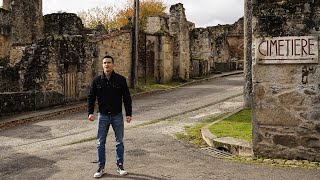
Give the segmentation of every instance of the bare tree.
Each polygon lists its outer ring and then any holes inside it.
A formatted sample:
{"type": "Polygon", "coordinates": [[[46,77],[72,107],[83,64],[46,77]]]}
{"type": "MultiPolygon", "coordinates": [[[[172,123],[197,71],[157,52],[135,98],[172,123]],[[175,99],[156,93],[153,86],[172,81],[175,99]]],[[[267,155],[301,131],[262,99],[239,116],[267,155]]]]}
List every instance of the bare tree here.
{"type": "Polygon", "coordinates": [[[92,28],[96,27],[96,26],[101,24],[107,29],[113,28],[114,26],[114,22],[115,12],[113,7],[103,6],[105,7],[97,7],[93,8],[83,11],[78,12],[77,14],[82,20],[85,27],[92,28]]]}

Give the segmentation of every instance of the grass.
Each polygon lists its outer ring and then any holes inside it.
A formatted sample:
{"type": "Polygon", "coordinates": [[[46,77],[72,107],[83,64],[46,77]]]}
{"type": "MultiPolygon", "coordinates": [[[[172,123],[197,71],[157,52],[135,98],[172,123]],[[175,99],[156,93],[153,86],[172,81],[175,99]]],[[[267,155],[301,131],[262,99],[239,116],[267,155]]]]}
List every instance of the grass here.
{"type": "Polygon", "coordinates": [[[200,124],[199,124],[195,126],[185,126],[185,128],[186,134],[178,133],[176,135],[177,138],[183,140],[185,140],[192,143],[193,144],[199,147],[203,147],[207,146],[206,142],[202,139],[202,136],[200,131],[202,127],[203,127],[223,117],[227,115],[229,113],[224,113],[212,119],[213,118],[206,120],[200,124]]]}
{"type": "Polygon", "coordinates": [[[141,127],[150,125],[158,123],[162,121],[162,119],[158,119],[156,120],[155,120],[148,122],[140,124],[130,127],[130,129],[141,127]]]}
{"type": "Polygon", "coordinates": [[[176,87],[183,84],[185,82],[182,82],[174,81],[163,84],[158,84],[154,82],[154,81],[149,78],[148,80],[147,78],[147,83],[145,83],[144,79],[140,79],[142,78],[138,79],[138,84],[136,88],[134,89],[130,89],[130,93],[133,94],[145,92],[155,91],[158,90],[162,90],[169,89],[173,87],[176,87]]]}
{"type": "Polygon", "coordinates": [[[92,141],[97,140],[97,137],[91,137],[89,138],[88,138],[77,141],[63,145],[63,146],[67,146],[72,145],[83,143],[92,141]]]}
{"type": "Polygon", "coordinates": [[[218,137],[232,137],[246,140],[250,142],[252,142],[252,117],[251,113],[252,113],[250,109],[244,109],[239,112],[217,123],[212,125],[208,128],[210,132],[218,137]]]}

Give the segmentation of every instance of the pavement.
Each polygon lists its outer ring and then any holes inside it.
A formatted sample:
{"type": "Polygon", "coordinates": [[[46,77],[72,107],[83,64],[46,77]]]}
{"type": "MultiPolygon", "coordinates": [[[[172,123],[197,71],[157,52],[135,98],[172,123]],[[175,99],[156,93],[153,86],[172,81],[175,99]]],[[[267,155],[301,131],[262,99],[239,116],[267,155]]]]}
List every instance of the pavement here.
{"type": "MultiPolygon", "coordinates": [[[[19,124],[30,123],[42,120],[60,115],[66,113],[74,112],[86,109],[87,103],[84,101],[80,101],[82,102],[71,103],[53,107],[43,109],[35,111],[26,112],[21,114],[14,115],[0,118],[0,128],[6,128],[19,125],[19,124]]],[[[202,128],[201,131],[202,137],[210,147],[219,148],[224,148],[229,152],[237,156],[253,156],[252,147],[250,143],[244,140],[239,139],[230,137],[218,138],[209,131],[208,128],[210,125],[218,122],[222,120],[227,117],[223,117],[223,118],[212,123],[202,128]]],[[[159,93],[172,90],[178,88],[207,81],[211,79],[223,77],[238,74],[242,74],[244,71],[234,71],[232,72],[227,72],[219,74],[214,74],[208,77],[200,79],[193,79],[192,81],[184,83],[182,85],[163,90],[159,90],[153,91],[134,94],[133,93],[132,98],[135,98],[152,94],[159,93]]],[[[237,109],[236,111],[232,112],[229,116],[237,112],[242,109],[237,109]]]]}
{"type": "MultiPolygon", "coordinates": [[[[6,128],[19,125],[20,124],[30,123],[61,115],[61,114],[73,112],[86,109],[87,103],[84,101],[80,101],[82,102],[71,103],[39,110],[27,112],[15,115],[8,116],[0,118],[0,128],[6,128]]],[[[202,136],[209,146],[217,148],[223,147],[225,149],[237,156],[253,156],[252,147],[250,143],[244,140],[239,139],[230,137],[218,138],[209,131],[208,128],[211,124],[206,126],[201,129],[202,136]]],[[[214,74],[208,77],[200,79],[194,79],[179,86],[178,86],[163,90],[159,90],[153,91],[134,94],[133,93],[132,98],[135,98],[152,94],[159,93],[172,90],[178,88],[187,86],[193,84],[201,83],[201,82],[216,78],[239,74],[243,74],[243,71],[235,71],[231,72],[227,72],[219,74],[214,74]]],[[[223,118],[219,120],[212,123],[216,123],[227,117],[223,117],[223,118]]],[[[238,109],[229,115],[231,115],[239,111],[238,109]]]]}
{"type": "MultiPolygon", "coordinates": [[[[79,102],[70,103],[66,104],[52,107],[38,110],[34,111],[25,112],[20,114],[13,115],[1,117],[0,120],[0,129],[15,126],[21,124],[29,123],[38,121],[46,119],[46,118],[58,116],[65,113],[75,112],[77,111],[86,109],[87,105],[86,101],[81,101],[79,102]]],[[[233,71],[231,72],[227,72],[219,74],[215,74],[211,75],[208,77],[200,79],[194,79],[179,86],[178,86],[163,90],[157,90],[153,91],[134,94],[132,94],[132,99],[137,98],[143,96],[174,90],[174,89],[186,86],[193,84],[201,83],[201,82],[210,80],[211,79],[219,78],[232,75],[241,74],[244,72],[242,71],[233,71]]]]}
{"type": "MultiPolygon", "coordinates": [[[[186,126],[192,127],[212,117],[225,112],[233,112],[242,107],[243,102],[242,89],[242,75],[219,78],[227,74],[221,74],[207,79],[216,78],[208,83],[203,83],[188,87],[174,88],[169,93],[153,92],[142,98],[136,98],[142,95],[134,95],[134,110],[135,114],[133,122],[125,124],[125,142],[126,154],[125,168],[129,171],[129,176],[121,177],[116,173],[114,159],[115,155],[114,136],[109,136],[107,140],[107,161],[106,167],[107,173],[101,179],[135,179],[142,180],[157,179],[161,180],[172,179],[241,179],[245,180],[252,179],[258,179],[265,180],[274,179],[319,180],[320,176],[318,169],[296,168],[292,167],[286,168],[272,167],[274,160],[263,160],[269,165],[257,165],[253,163],[240,163],[218,158],[208,151],[195,147],[190,143],[176,137],[176,133],[184,133],[186,126]]],[[[23,117],[32,123],[32,117],[45,120],[4,130],[0,129],[0,179],[93,179],[93,175],[96,170],[96,122],[89,122],[86,118],[85,102],[65,106],[61,106],[42,111],[25,113],[23,117]],[[63,110],[57,112],[58,116],[53,118],[48,115],[55,116],[54,111],[61,108],[63,110]],[[69,114],[68,109],[75,112],[69,114]],[[81,112],[78,108],[84,108],[81,112]],[[70,109],[72,105],[75,109],[70,109]]],[[[17,117],[13,118],[18,122],[24,122],[17,117]]],[[[279,163],[295,163],[282,161],[279,163]]],[[[8,125],[13,121],[7,121],[8,125]]],[[[197,81],[192,83],[204,81],[204,80],[197,81]]]]}
{"type": "MultiPolygon", "coordinates": [[[[84,100],[79,102],[66,104],[62,105],[24,113],[0,118],[0,128],[6,128],[19,125],[20,124],[30,123],[35,122],[40,120],[44,120],[47,118],[51,118],[66,113],[75,112],[86,109],[87,104],[84,100]]],[[[222,148],[233,154],[237,156],[253,156],[252,147],[250,143],[244,140],[231,137],[218,138],[209,131],[208,128],[210,125],[219,122],[227,117],[224,117],[202,128],[201,131],[202,137],[210,147],[218,148],[222,148]]],[[[139,97],[171,90],[182,87],[207,81],[211,79],[218,78],[226,76],[234,75],[243,73],[243,71],[235,71],[231,72],[227,72],[219,74],[214,74],[208,77],[199,79],[193,79],[192,81],[184,83],[182,85],[163,90],[159,90],[153,91],[134,94],[132,96],[133,99],[139,97]]],[[[240,108],[228,115],[229,116],[241,110],[240,108]]]]}

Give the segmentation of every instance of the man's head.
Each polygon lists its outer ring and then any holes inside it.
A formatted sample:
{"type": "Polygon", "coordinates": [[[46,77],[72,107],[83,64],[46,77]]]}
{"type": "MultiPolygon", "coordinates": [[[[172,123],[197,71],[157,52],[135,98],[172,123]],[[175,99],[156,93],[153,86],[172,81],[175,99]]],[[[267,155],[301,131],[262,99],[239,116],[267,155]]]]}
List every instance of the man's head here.
{"type": "Polygon", "coordinates": [[[107,73],[108,73],[112,72],[114,65],[114,60],[112,56],[108,55],[106,55],[103,59],[103,64],[102,64],[104,72],[107,73]]]}

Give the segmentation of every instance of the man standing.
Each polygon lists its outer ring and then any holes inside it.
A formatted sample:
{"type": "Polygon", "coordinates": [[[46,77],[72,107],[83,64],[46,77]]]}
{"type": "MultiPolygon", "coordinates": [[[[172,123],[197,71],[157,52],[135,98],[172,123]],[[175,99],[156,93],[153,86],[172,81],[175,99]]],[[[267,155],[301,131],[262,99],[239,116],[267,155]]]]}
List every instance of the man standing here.
{"type": "Polygon", "coordinates": [[[98,115],[98,134],[97,132],[98,144],[97,148],[98,150],[98,170],[94,175],[95,179],[100,177],[104,174],[105,160],[106,162],[105,149],[106,140],[110,124],[114,131],[116,142],[116,156],[117,172],[121,175],[126,175],[127,173],[124,169],[123,165],[124,157],[124,147],[123,142],[124,128],[124,124],[122,112],[122,101],[124,104],[126,115],[126,122],[130,123],[132,119],[132,102],[129,90],[126,81],[124,77],[114,72],[113,68],[114,66],[114,58],[108,55],[103,58],[102,65],[104,70],[102,74],[94,78],[92,83],[88,97],[88,120],[93,121],[95,120],[94,111],[94,106],[97,97],[98,101],[99,112],[98,115]]]}

